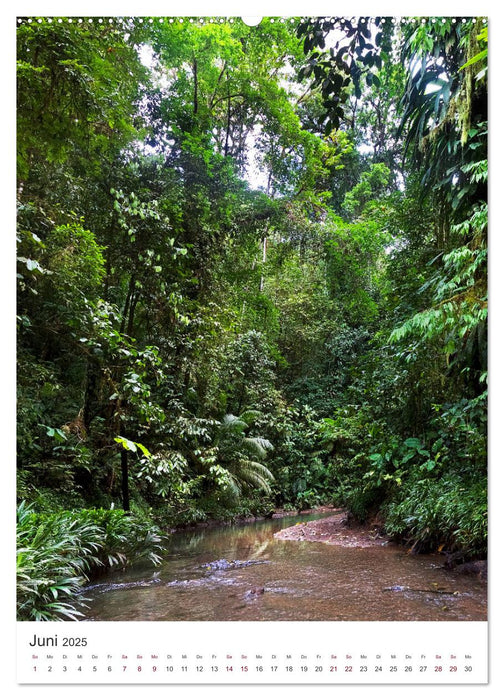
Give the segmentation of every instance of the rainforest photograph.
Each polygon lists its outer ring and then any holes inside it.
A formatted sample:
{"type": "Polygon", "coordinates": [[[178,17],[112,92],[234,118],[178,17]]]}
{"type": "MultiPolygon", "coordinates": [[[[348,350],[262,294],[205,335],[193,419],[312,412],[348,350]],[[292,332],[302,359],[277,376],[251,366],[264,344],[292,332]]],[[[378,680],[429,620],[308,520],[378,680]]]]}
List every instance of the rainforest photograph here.
{"type": "Polygon", "coordinates": [[[485,17],[262,17],[254,23],[238,17],[71,17],[17,17],[17,183],[16,407],[17,411],[17,619],[21,621],[206,620],[367,620],[448,621],[487,620],[487,267],[488,23],[485,17]]]}

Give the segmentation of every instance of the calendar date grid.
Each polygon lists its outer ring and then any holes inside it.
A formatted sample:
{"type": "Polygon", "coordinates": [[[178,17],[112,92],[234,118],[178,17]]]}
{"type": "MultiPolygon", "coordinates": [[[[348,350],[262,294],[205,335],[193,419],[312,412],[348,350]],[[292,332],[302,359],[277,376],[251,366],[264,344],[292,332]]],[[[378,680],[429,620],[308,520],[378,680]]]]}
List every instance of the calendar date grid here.
{"type": "Polygon", "coordinates": [[[403,652],[399,654],[388,653],[380,654],[354,653],[288,654],[236,653],[176,654],[152,652],[140,653],[115,653],[86,653],[68,654],[34,653],[31,657],[31,673],[42,675],[54,673],[59,674],[78,675],[107,674],[133,676],[139,674],[165,676],[204,675],[247,676],[301,676],[305,674],[342,675],[362,676],[367,675],[450,674],[452,678],[470,675],[473,671],[473,654],[408,654],[403,652]]]}

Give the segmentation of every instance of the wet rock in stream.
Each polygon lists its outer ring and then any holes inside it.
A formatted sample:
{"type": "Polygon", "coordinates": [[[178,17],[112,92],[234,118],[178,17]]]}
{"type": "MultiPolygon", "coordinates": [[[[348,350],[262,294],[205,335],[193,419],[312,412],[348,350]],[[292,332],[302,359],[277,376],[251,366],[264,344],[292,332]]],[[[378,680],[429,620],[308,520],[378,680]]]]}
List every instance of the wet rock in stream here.
{"type": "Polygon", "coordinates": [[[433,588],[430,589],[426,588],[416,588],[407,586],[399,585],[395,585],[383,588],[382,590],[385,592],[389,591],[394,592],[401,592],[424,593],[438,595],[443,595],[456,596],[461,594],[457,591],[451,591],[437,588],[437,584],[433,584],[433,588]]]}
{"type": "Polygon", "coordinates": [[[249,600],[254,599],[265,593],[265,588],[263,587],[254,587],[246,592],[244,597],[249,600]]]}
{"type": "Polygon", "coordinates": [[[266,560],[250,560],[244,561],[238,560],[230,561],[226,559],[221,559],[214,561],[201,565],[201,568],[211,571],[232,569],[241,568],[257,564],[261,564],[270,563],[266,560]]]}
{"type": "Polygon", "coordinates": [[[131,589],[151,587],[160,583],[160,578],[151,578],[153,579],[119,583],[98,583],[89,585],[81,589],[81,592],[86,592],[91,591],[98,593],[105,593],[110,591],[131,589]]]}
{"type": "Polygon", "coordinates": [[[166,587],[180,587],[184,588],[195,587],[193,588],[202,587],[206,587],[214,583],[221,586],[226,585],[235,585],[235,579],[216,579],[213,577],[204,577],[202,578],[188,579],[180,580],[176,579],[165,583],[166,587]]]}

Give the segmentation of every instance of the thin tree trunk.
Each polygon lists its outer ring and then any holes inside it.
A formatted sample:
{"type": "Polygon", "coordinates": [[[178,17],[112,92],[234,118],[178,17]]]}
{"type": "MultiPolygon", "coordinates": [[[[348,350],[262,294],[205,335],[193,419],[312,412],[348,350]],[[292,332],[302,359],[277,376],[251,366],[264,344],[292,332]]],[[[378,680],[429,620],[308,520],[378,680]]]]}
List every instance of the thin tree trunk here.
{"type": "Polygon", "coordinates": [[[86,383],[84,393],[83,420],[86,431],[90,431],[90,424],[92,420],[99,412],[101,404],[101,383],[102,381],[101,366],[99,362],[90,357],[88,360],[86,374],[86,383]]]}
{"type": "Polygon", "coordinates": [[[129,308],[128,321],[127,325],[126,330],[127,335],[131,336],[133,332],[133,328],[134,318],[136,306],[139,300],[139,296],[137,292],[131,299],[129,308]]]}
{"type": "MultiPolygon", "coordinates": [[[[227,63],[225,60],[223,66],[216,83],[215,88],[209,103],[209,109],[212,110],[214,106],[217,92],[220,83],[224,75],[227,71],[227,63]]],[[[228,92],[229,94],[229,89],[228,92]]]]}
{"type": "Polygon", "coordinates": [[[121,455],[121,482],[122,502],[124,511],[129,512],[130,508],[129,487],[128,479],[129,475],[128,471],[128,454],[126,450],[122,448],[121,455]]]}
{"type": "Polygon", "coordinates": [[[193,58],[193,65],[192,67],[194,79],[194,85],[193,108],[193,114],[197,115],[198,109],[198,84],[197,65],[197,61],[195,55],[193,58]]]}
{"type": "MultiPolygon", "coordinates": [[[[265,235],[262,241],[262,260],[263,266],[266,262],[267,244],[267,239],[266,235],[265,235]]],[[[261,271],[260,286],[260,290],[258,291],[262,292],[264,287],[264,278],[263,271],[261,271]]]]}
{"type": "Polygon", "coordinates": [[[122,317],[119,332],[123,334],[126,326],[126,322],[129,315],[129,309],[131,302],[135,286],[136,279],[134,274],[131,274],[130,280],[126,298],[123,309],[122,317]]]}
{"type": "Polygon", "coordinates": [[[228,155],[229,141],[231,121],[231,106],[229,84],[229,74],[227,77],[227,122],[225,143],[224,150],[224,155],[226,156],[228,155]]]}

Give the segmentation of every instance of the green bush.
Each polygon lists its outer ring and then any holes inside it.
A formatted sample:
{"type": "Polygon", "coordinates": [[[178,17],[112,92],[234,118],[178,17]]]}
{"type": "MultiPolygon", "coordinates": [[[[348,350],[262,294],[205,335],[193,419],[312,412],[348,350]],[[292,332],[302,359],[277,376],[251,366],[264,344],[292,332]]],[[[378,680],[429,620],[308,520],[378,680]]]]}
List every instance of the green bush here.
{"type": "MultiPolygon", "coordinates": [[[[191,525],[209,520],[230,523],[242,518],[266,516],[274,510],[275,506],[272,499],[259,493],[255,496],[244,497],[237,503],[233,495],[224,491],[215,491],[193,501],[186,502],[185,507],[176,511],[168,507],[163,510],[163,521],[173,526],[191,525]]],[[[161,515],[158,510],[157,515],[161,515]]]]}
{"type": "Polygon", "coordinates": [[[386,520],[385,529],[389,535],[405,539],[418,551],[426,551],[441,547],[451,551],[461,551],[468,557],[485,555],[487,538],[487,487],[486,480],[465,480],[454,474],[448,474],[440,479],[426,478],[413,482],[408,482],[395,498],[385,509],[386,520]]]}
{"type": "Polygon", "coordinates": [[[160,560],[161,537],[156,528],[118,510],[95,510],[67,511],[51,514],[37,514],[23,501],[18,507],[17,542],[17,603],[19,620],[76,620],[83,615],[81,608],[84,602],[81,589],[92,573],[109,568],[124,567],[146,557],[157,564],[160,560]]]}

